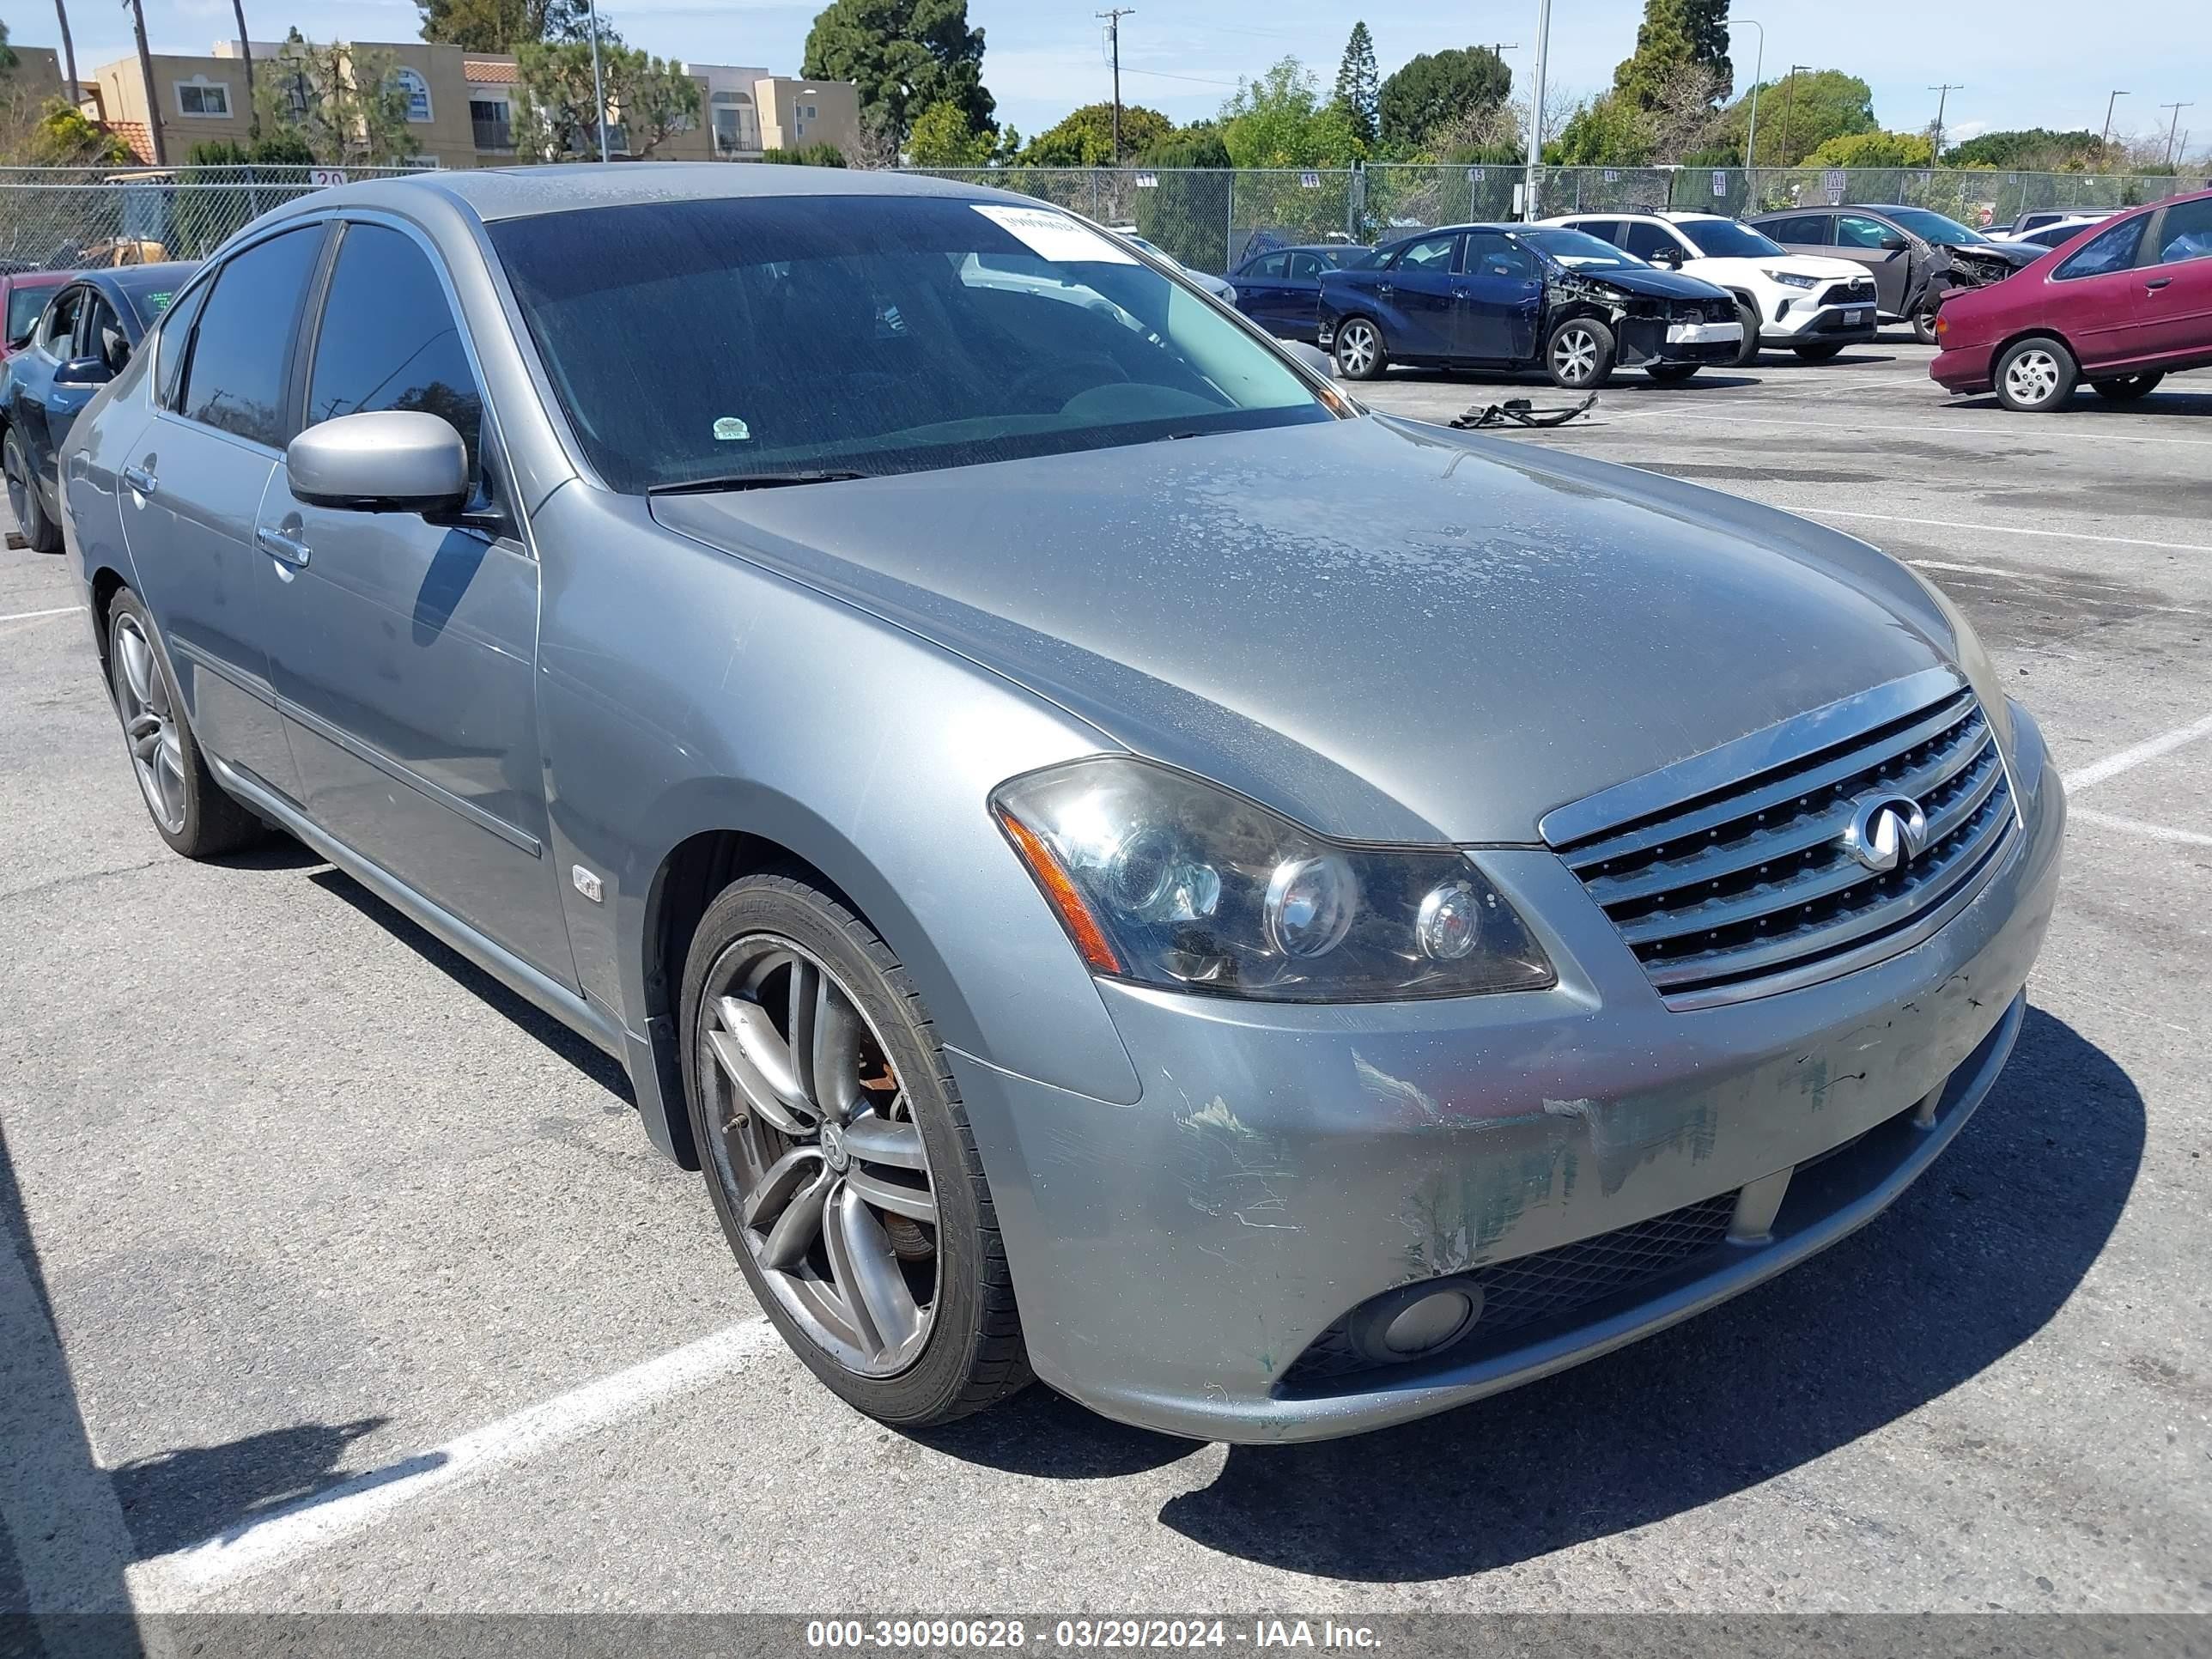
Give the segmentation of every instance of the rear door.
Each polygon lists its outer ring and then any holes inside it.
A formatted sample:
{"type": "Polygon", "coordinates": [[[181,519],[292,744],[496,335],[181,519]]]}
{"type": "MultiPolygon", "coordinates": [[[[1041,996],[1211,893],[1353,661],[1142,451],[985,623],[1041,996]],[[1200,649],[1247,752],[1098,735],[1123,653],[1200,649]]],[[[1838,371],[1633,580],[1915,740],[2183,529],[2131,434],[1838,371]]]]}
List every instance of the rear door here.
{"type": "Polygon", "coordinates": [[[260,503],[281,459],[291,357],[307,289],[321,258],[325,229],[319,222],[286,230],[243,248],[186,294],[159,337],[155,415],[125,451],[124,535],[179,682],[197,738],[210,751],[280,794],[297,799],[298,786],[270,681],[270,612],[289,574],[254,546],[260,503]]]}
{"type": "Polygon", "coordinates": [[[1280,325],[1274,331],[1285,337],[1310,342],[1316,338],[1320,276],[1325,266],[1322,257],[1311,252],[1298,251],[1291,252],[1284,285],[1280,325]]]}
{"type": "Polygon", "coordinates": [[[1270,332],[1279,332],[1279,323],[1285,308],[1283,285],[1287,270],[1288,254],[1277,250],[1250,262],[1231,280],[1237,292],[1239,309],[1262,324],[1270,332]]]}
{"type": "Polygon", "coordinates": [[[2212,359],[2212,197],[2166,205],[2153,222],[2136,275],[2142,281],[2146,302],[2146,343],[2149,354],[2163,359],[2212,359]]]}
{"type": "Polygon", "coordinates": [[[1901,231],[1881,220],[1862,214],[1838,213],[1834,219],[1836,243],[1832,254],[1863,264],[1875,279],[1879,310],[1893,316],[1902,316],[1912,265],[1908,240],[1901,231]],[[1885,240],[1908,244],[1894,248],[1884,247],[1885,240]]]}
{"type": "Polygon", "coordinates": [[[484,410],[475,358],[432,247],[398,225],[360,219],[342,227],[319,312],[305,332],[302,428],[355,412],[399,410],[436,414],[460,432],[471,456],[475,501],[456,521],[433,523],[419,513],[358,511],[313,505],[295,498],[281,466],[271,479],[257,532],[284,578],[276,589],[271,665],[309,815],[328,832],[550,977],[572,988],[576,981],[550,859],[534,684],[539,578],[484,410]]]}
{"type": "Polygon", "coordinates": [[[1460,280],[1457,356],[1522,362],[1534,357],[1542,294],[1541,272],[1534,257],[1501,232],[1480,231],[1470,233],[1466,239],[1465,269],[1460,280]]]}
{"type": "Polygon", "coordinates": [[[1376,290],[1395,323],[1388,344],[1394,356],[1438,358],[1456,355],[1458,299],[1454,291],[1461,238],[1455,232],[1419,238],[1406,245],[1380,276],[1376,290]]]}
{"type": "Polygon", "coordinates": [[[1835,252],[1834,215],[1831,213],[1808,213],[1766,218],[1753,222],[1752,226],[1790,252],[1831,256],[1835,252]]]}

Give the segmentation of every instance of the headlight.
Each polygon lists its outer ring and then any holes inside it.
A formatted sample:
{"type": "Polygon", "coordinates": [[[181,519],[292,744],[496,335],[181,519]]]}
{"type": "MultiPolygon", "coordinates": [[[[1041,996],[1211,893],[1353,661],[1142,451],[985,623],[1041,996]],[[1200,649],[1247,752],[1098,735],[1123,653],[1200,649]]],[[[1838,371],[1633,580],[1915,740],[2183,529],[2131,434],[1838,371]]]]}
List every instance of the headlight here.
{"type": "Polygon", "coordinates": [[[1258,804],[1184,774],[1139,760],[1109,757],[1076,763],[1009,781],[991,799],[994,813],[1090,967],[1101,974],[1183,990],[1285,1001],[1391,1000],[1541,988],[1555,982],[1550,963],[1515,911],[1466,855],[1452,848],[1379,849],[1331,842],[1258,804]]]}
{"type": "Polygon", "coordinates": [[[1776,283],[1796,289],[1809,289],[1816,286],[1821,279],[1797,273],[1772,270],[1764,270],[1763,274],[1776,283]]]}

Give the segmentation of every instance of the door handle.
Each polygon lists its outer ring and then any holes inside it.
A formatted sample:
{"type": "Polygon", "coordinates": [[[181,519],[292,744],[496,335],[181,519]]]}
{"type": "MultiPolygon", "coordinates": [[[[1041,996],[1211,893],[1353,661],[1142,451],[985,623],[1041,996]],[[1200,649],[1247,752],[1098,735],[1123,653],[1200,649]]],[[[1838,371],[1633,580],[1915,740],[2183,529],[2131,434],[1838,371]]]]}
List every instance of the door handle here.
{"type": "Polygon", "coordinates": [[[263,550],[279,562],[295,568],[305,568],[310,562],[310,550],[305,543],[295,537],[264,526],[256,529],[256,543],[263,550]]]}
{"type": "Polygon", "coordinates": [[[2147,281],[2147,291],[2154,291],[2163,289],[2169,285],[2172,279],[2168,276],[2147,281]]]}
{"type": "Polygon", "coordinates": [[[123,483],[140,495],[153,496],[157,486],[157,480],[155,475],[143,468],[136,465],[127,465],[119,469],[118,475],[123,483]]]}
{"type": "Polygon", "coordinates": [[[1388,282],[1377,285],[1376,291],[1378,295],[1388,296],[1395,293],[1395,286],[1388,282]]]}

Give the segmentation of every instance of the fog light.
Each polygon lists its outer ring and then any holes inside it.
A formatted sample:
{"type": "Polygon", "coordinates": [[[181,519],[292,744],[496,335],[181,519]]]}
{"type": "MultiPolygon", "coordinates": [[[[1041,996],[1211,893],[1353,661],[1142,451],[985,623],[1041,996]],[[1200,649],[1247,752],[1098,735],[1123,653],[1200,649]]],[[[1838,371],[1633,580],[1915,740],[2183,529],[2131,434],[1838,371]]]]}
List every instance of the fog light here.
{"type": "Polygon", "coordinates": [[[1416,921],[1416,939],[1424,955],[1433,960],[1451,961],[1465,957],[1476,945],[1480,932],[1480,919],[1475,891],[1470,882],[1462,879],[1443,883],[1429,892],[1420,904],[1416,921]]]}
{"type": "Polygon", "coordinates": [[[1407,1286],[1374,1299],[1356,1311],[1348,1324],[1353,1347],[1370,1362],[1381,1364],[1402,1363],[1440,1352],[1464,1338],[1480,1316],[1485,1297],[1480,1286],[1462,1278],[1447,1283],[1407,1286]]]}

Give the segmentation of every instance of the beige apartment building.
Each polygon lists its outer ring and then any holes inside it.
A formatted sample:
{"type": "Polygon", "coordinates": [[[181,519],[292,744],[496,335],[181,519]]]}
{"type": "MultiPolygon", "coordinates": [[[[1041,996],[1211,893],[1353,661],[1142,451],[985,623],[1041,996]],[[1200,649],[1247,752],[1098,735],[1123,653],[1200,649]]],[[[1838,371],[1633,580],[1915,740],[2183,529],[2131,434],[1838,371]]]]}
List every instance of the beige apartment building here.
{"type": "MultiPolygon", "coordinates": [[[[653,160],[759,160],[763,149],[832,143],[851,153],[857,149],[860,130],[857,88],[850,83],[781,77],[752,67],[686,64],[682,66],[702,87],[702,113],[698,125],[659,143],[653,160]]],[[[513,56],[471,52],[457,46],[416,41],[358,43],[395,60],[394,78],[407,94],[410,161],[445,167],[509,165],[514,158],[513,135],[523,92],[513,56]]],[[[182,164],[193,144],[204,141],[248,142],[252,110],[236,41],[224,41],[203,58],[158,53],[152,58],[154,103],[149,108],[144,76],[135,57],[100,67],[84,81],[85,107],[125,137],[142,161],[154,161],[156,123],[167,164],[182,164]]],[[[280,43],[253,41],[251,49],[256,71],[281,52],[280,43]]],[[[611,154],[628,156],[628,138],[618,121],[609,131],[611,154]]]]}

